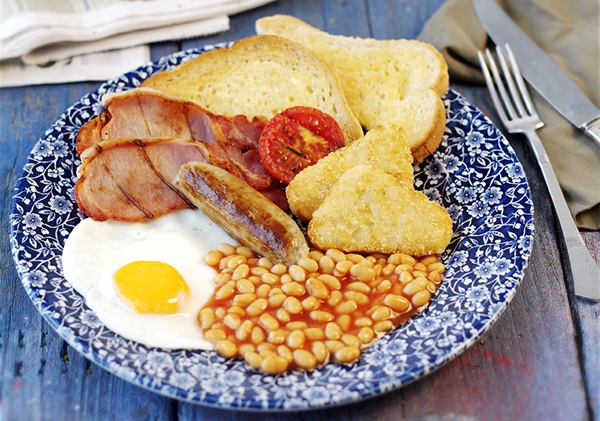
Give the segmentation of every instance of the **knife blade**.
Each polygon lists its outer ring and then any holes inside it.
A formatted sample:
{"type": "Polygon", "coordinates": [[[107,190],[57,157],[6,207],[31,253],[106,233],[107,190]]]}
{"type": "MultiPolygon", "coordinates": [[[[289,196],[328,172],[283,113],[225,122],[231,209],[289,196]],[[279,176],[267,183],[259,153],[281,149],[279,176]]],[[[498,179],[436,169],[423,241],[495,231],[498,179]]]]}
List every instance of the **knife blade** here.
{"type": "Polygon", "coordinates": [[[528,83],[564,117],[600,145],[600,110],[544,51],[530,39],[494,0],[473,0],[474,9],[483,27],[496,45],[510,45],[520,69],[528,83]]]}

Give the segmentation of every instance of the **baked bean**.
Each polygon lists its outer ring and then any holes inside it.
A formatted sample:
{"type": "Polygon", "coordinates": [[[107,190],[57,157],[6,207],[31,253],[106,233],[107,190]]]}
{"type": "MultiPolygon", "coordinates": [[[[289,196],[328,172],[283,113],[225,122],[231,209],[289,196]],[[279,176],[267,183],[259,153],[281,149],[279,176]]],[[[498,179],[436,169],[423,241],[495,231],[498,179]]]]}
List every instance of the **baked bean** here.
{"type": "Polygon", "coordinates": [[[371,318],[375,321],[379,321],[387,319],[391,316],[391,311],[389,307],[384,306],[380,306],[375,308],[375,309],[371,314],[371,318]]]}
{"type": "Polygon", "coordinates": [[[347,254],[346,255],[346,259],[350,261],[354,264],[358,263],[366,259],[365,258],[365,257],[359,254],[353,253],[349,253],[347,254]]]}
{"type": "Polygon", "coordinates": [[[373,320],[369,317],[359,317],[354,320],[354,325],[358,327],[365,327],[370,326],[373,324],[373,320]]]}
{"type": "Polygon", "coordinates": [[[329,291],[325,285],[322,281],[316,278],[311,278],[306,281],[306,289],[310,295],[322,300],[326,300],[329,296],[329,291]]]}
{"type": "Polygon", "coordinates": [[[259,353],[254,351],[251,351],[244,354],[244,359],[248,364],[254,368],[258,369],[261,368],[261,363],[262,365],[263,358],[259,353]]]}
{"type": "Polygon", "coordinates": [[[329,352],[327,348],[323,342],[319,341],[314,341],[312,344],[311,350],[313,354],[318,362],[319,363],[323,363],[327,358],[329,354],[329,352]]]}
{"type": "Polygon", "coordinates": [[[219,286],[222,285],[226,284],[231,278],[231,274],[230,273],[222,272],[223,273],[219,273],[215,278],[215,285],[219,286]]]}
{"type": "Polygon", "coordinates": [[[317,279],[321,281],[326,285],[332,290],[338,290],[341,288],[341,284],[340,280],[333,276],[328,274],[322,274],[317,277],[317,279]]]}
{"type": "Polygon", "coordinates": [[[350,269],[354,264],[353,262],[348,260],[338,262],[335,266],[335,270],[337,270],[342,276],[348,273],[350,269]]]}
{"type": "Polygon", "coordinates": [[[265,298],[269,296],[271,290],[271,286],[267,284],[263,284],[256,288],[256,293],[257,297],[261,298],[265,298]]]}
{"type": "Polygon", "coordinates": [[[216,328],[212,328],[204,332],[204,336],[206,340],[211,341],[217,341],[226,339],[227,335],[225,331],[221,329],[216,328]]]}
{"type": "Polygon", "coordinates": [[[301,302],[295,297],[291,296],[289,296],[284,300],[283,304],[283,308],[284,308],[291,314],[299,314],[303,309],[301,302]]]}
{"type": "Polygon", "coordinates": [[[396,312],[402,313],[409,309],[410,305],[410,301],[405,297],[400,295],[389,294],[384,298],[383,303],[396,312]]]}
{"type": "Polygon", "coordinates": [[[357,310],[358,306],[358,304],[353,300],[348,300],[342,302],[335,307],[335,313],[338,314],[347,314],[352,313],[357,310]]]}
{"type": "Polygon", "coordinates": [[[246,307],[256,300],[257,298],[256,294],[252,293],[242,293],[244,294],[239,294],[234,296],[232,300],[232,304],[236,306],[246,307]]]}
{"type": "Polygon", "coordinates": [[[261,369],[269,374],[275,375],[276,374],[280,374],[288,370],[289,363],[285,358],[278,355],[270,355],[262,360],[260,367],[261,369]]]}
{"type": "Polygon", "coordinates": [[[302,321],[291,321],[293,322],[288,322],[285,327],[291,331],[294,330],[303,329],[307,329],[308,327],[307,323],[302,321]]]}
{"type": "Polygon", "coordinates": [[[322,272],[327,274],[332,272],[333,271],[335,267],[335,263],[331,257],[327,256],[322,256],[319,261],[319,266],[322,272]]]}
{"type": "Polygon", "coordinates": [[[352,320],[350,316],[351,315],[343,314],[336,318],[336,322],[341,328],[344,332],[345,332],[349,331],[351,326],[352,320]]]}
{"type": "Polygon", "coordinates": [[[228,298],[234,294],[235,290],[233,286],[228,283],[219,288],[216,292],[215,295],[215,299],[218,300],[223,300],[228,298]]]}
{"type": "Polygon", "coordinates": [[[283,284],[281,288],[283,292],[289,296],[294,296],[298,297],[302,296],[306,292],[306,288],[303,285],[296,282],[288,282],[290,283],[283,284]]]}
{"type": "Polygon", "coordinates": [[[404,286],[403,290],[404,294],[411,296],[422,290],[426,287],[427,283],[427,279],[423,277],[418,277],[416,279],[404,286]]]}
{"type": "Polygon", "coordinates": [[[254,293],[256,289],[255,285],[249,280],[247,279],[241,279],[236,282],[236,287],[237,291],[241,294],[248,293],[254,293]]]}
{"type": "Polygon", "coordinates": [[[302,349],[297,349],[293,351],[294,362],[300,367],[306,369],[311,369],[315,367],[317,363],[315,356],[310,352],[306,350],[302,349]]]}
{"type": "Polygon", "coordinates": [[[235,249],[232,245],[225,243],[220,243],[217,247],[217,251],[218,251],[224,256],[229,256],[235,253],[235,249]]]}
{"type": "Polygon", "coordinates": [[[445,271],[445,267],[443,263],[438,261],[435,261],[435,263],[431,263],[427,265],[427,271],[430,272],[436,272],[439,274],[443,274],[445,271]]]}
{"type": "Polygon", "coordinates": [[[301,303],[304,309],[308,311],[310,311],[315,310],[319,308],[321,304],[321,301],[317,298],[313,296],[308,296],[310,297],[305,298],[301,303]]]}
{"type": "Polygon", "coordinates": [[[289,267],[288,272],[292,279],[298,282],[302,282],[306,280],[306,273],[305,269],[298,265],[293,265],[289,267]]]}
{"type": "Polygon", "coordinates": [[[279,345],[277,348],[277,354],[282,357],[289,363],[291,363],[294,359],[293,354],[291,350],[288,346],[284,345],[279,345]]]}
{"type": "Polygon", "coordinates": [[[329,339],[337,340],[338,339],[342,336],[342,329],[336,323],[330,322],[325,326],[325,336],[329,339]]]}
{"type": "Polygon", "coordinates": [[[341,341],[345,344],[349,346],[354,346],[360,349],[361,343],[360,339],[356,336],[351,334],[345,334],[341,336],[341,341]]]}
{"type": "Polygon", "coordinates": [[[314,310],[309,313],[309,317],[313,320],[320,322],[328,322],[334,320],[335,317],[330,313],[324,311],[318,310],[314,310]]]}
{"type": "Polygon", "coordinates": [[[219,251],[215,250],[210,250],[207,254],[204,259],[206,264],[210,266],[216,266],[220,261],[223,256],[219,251]]]}
{"type": "Polygon", "coordinates": [[[308,340],[315,341],[323,339],[325,336],[323,329],[315,327],[311,327],[304,329],[304,331],[305,335],[308,340]]]}
{"type": "Polygon", "coordinates": [[[286,273],[287,273],[287,268],[284,264],[280,263],[275,265],[269,270],[273,273],[277,275],[282,275],[286,273]]]}
{"type": "Polygon", "coordinates": [[[249,343],[241,343],[243,344],[239,345],[239,355],[243,358],[245,354],[249,352],[252,352],[256,350],[256,348],[253,344],[249,343]]]}
{"type": "Polygon", "coordinates": [[[240,326],[241,322],[241,317],[236,314],[230,314],[232,313],[228,314],[224,317],[223,322],[226,326],[233,330],[237,329],[240,326]]]}
{"type": "Polygon", "coordinates": [[[334,353],[338,350],[344,347],[345,345],[344,343],[338,340],[327,340],[324,342],[326,347],[330,353],[334,353]]]}
{"type": "Polygon", "coordinates": [[[357,359],[360,355],[360,349],[355,346],[345,346],[335,351],[335,359],[342,363],[346,363],[351,362],[357,359]]]}
{"type": "Polygon", "coordinates": [[[233,305],[226,310],[227,314],[235,314],[240,317],[240,318],[245,316],[246,313],[245,312],[243,308],[239,306],[233,305]]]}
{"type": "Polygon", "coordinates": [[[431,293],[429,291],[425,289],[416,293],[411,299],[413,305],[418,308],[426,304],[430,301],[431,297],[431,293]]]}
{"type": "Polygon", "coordinates": [[[286,340],[288,333],[288,331],[284,329],[279,329],[271,331],[270,331],[267,336],[268,341],[272,344],[282,344],[286,340]]]}
{"type": "Polygon", "coordinates": [[[216,343],[215,347],[218,352],[223,355],[229,358],[232,358],[236,356],[238,352],[238,349],[235,343],[231,341],[227,340],[221,340],[216,343]]]}
{"type": "MultiPolygon", "coordinates": [[[[236,269],[242,265],[246,264],[247,260],[243,255],[233,254],[235,255],[230,256],[230,257],[227,262],[227,268],[232,269],[236,269]]],[[[247,276],[249,272],[249,267],[246,266],[247,272],[243,277],[247,276]]],[[[240,279],[242,278],[237,278],[240,279]]]]}
{"type": "Polygon", "coordinates": [[[298,265],[306,271],[306,272],[311,273],[317,272],[319,268],[318,262],[311,258],[307,258],[303,257],[298,260],[298,265]]]}
{"type": "Polygon", "coordinates": [[[305,334],[302,330],[294,330],[287,336],[286,341],[286,343],[289,347],[294,349],[301,348],[304,344],[306,339],[305,334]]]}
{"type": "Polygon", "coordinates": [[[341,261],[346,260],[346,255],[342,251],[335,249],[328,249],[325,254],[329,257],[336,263],[341,261]]]}
{"type": "Polygon", "coordinates": [[[327,300],[327,304],[330,306],[334,307],[339,304],[342,300],[343,299],[343,295],[341,291],[337,290],[332,290],[329,297],[327,300]]]}
{"type": "Polygon", "coordinates": [[[379,321],[374,324],[373,329],[377,332],[386,332],[392,330],[394,327],[393,322],[390,320],[381,320],[383,321],[379,321]]]}
{"type": "Polygon", "coordinates": [[[268,301],[264,298],[258,298],[247,307],[246,311],[249,316],[256,316],[260,314],[266,309],[268,305],[268,301]]]}
{"type": "Polygon", "coordinates": [[[272,331],[278,329],[280,325],[279,321],[269,313],[262,313],[258,320],[258,324],[266,330],[268,331],[272,331]]]}
{"type": "Polygon", "coordinates": [[[435,270],[430,272],[429,273],[427,278],[431,281],[435,283],[436,285],[440,283],[442,278],[439,272],[435,270]]]}
{"type": "Polygon", "coordinates": [[[259,259],[258,264],[259,267],[262,267],[270,270],[274,265],[273,264],[270,260],[271,259],[265,258],[264,257],[259,259]]]}
{"type": "Polygon", "coordinates": [[[367,344],[371,342],[374,338],[375,334],[372,328],[371,328],[367,326],[361,328],[357,335],[363,344],[367,344]]]}
{"type": "Polygon", "coordinates": [[[213,309],[208,307],[204,307],[199,313],[199,318],[200,326],[205,330],[209,328],[214,324],[215,318],[215,313],[213,309]]]}
{"type": "Polygon", "coordinates": [[[290,322],[291,318],[291,316],[289,312],[284,308],[279,308],[278,310],[277,308],[276,315],[277,319],[283,323],[287,323],[290,322]]]}
{"type": "Polygon", "coordinates": [[[244,320],[236,330],[235,334],[238,339],[242,341],[245,341],[250,335],[254,326],[254,323],[250,320],[244,320]]]}
{"type": "Polygon", "coordinates": [[[344,293],[344,297],[348,299],[356,301],[356,303],[360,306],[364,306],[368,304],[369,304],[369,300],[368,296],[360,292],[354,291],[347,291],[344,293]]]}
{"type": "Polygon", "coordinates": [[[323,252],[312,249],[308,256],[289,266],[256,256],[249,248],[223,245],[205,255],[205,261],[218,272],[215,278],[216,292],[198,314],[197,319],[206,339],[212,342],[221,354],[241,357],[252,366],[271,374],[278,374],[294,368],[310,370],[328,361],[345,363],[355,361],[360,355],[361,349],[371,345],[376,338],[402,324],[428,302],[442,280],[444,266],[437,256],[427,256],[417,259],[399,252],[388,256],[380,254],[362,255],[333,249],[323,252]]]}
{"type": "Polygon", "coordinates": [[[267,272],[260,276],[262,281],[263,282],[267,284],[272,285],[276,284],[280,282],[280,277],[277,275],[270,272],[267,272]]]}
{"type": "Polygon", "coordinates": [[[270,308],[279,308],[287,297],[285,294],[281,293],[269,296],[267,300],[270,308]]]}
{"type": "Polygon", "coordinates": [[[253,344],[258,345],[264,343],[265,337],[265,333],[263,329],[258,326],[254,326],[251,333],[251,340],[253,344]]]}
{"type": "Polygon", "coordinates": [[[377,285],[376,290],[377,293],[384,293],[389,291],[392,287],[392,283],[390,280],[386,279],[379,283],[379,285],[377,285]]]}
{"type": "Polygon", "coordinates": [[[252,275],[261,276],[267,273],[270,273],[268,269],[264,267],[259,266],[255,266],[250,269],[250,272],[252,275]]]}

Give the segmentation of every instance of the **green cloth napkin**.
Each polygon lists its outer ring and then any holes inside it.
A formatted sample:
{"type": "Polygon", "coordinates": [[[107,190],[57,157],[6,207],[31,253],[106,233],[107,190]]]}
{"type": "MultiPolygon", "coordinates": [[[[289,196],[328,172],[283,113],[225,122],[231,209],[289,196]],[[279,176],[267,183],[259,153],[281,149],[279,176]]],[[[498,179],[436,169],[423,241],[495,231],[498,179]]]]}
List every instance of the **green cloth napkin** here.
{"type": "MultiPolygon", "coordinates": [[[[599,2],[595,0],[498,0],[499,4],[507,13],[571,78],[596,105],[600,105],[599,2]]],[[[600,146],[580,132],[558,113],[536,92],[530,89],[537,109],[545,125],[538,133],[545,147],[572,213],[579,228],[600,229],[600,146]]],[[[451,82],[463,82],[484,83],[476,53],[491,44],[474,11],[471,0],[448,0],[427,22],[418,38],[435,46],[441,51],[448,63],[451,82]]]]}

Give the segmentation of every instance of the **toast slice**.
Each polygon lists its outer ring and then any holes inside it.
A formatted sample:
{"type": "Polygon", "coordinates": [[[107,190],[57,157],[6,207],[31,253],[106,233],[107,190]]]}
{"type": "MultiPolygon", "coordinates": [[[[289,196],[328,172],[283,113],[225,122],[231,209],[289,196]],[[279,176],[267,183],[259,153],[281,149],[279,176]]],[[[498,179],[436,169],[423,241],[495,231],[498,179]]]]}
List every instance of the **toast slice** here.
{"type": "Polygon", "coordinates": [[[308,236],[313,244],[322,249],[336,248],[348,252],[361,252],[404,253],[417,256],[443,253],[452,238],[452,221],[446,210],[437,203],[429,200],[426,195],[417,191],[408,183],[400,182],[394,177],[377,168],[362,164],[351,168],[342,175],[332,188],[322,204],[314,213],[308,228],[308,236]]]}
{"type": "Polygon", "coordinates": [[[329,154],[313,165],[304,169],[294,177],[286,189],[286,194],[290,208],[297,217],[304,221],[309,221],[312,217],[314,211],[318,209],[328,192],[342,174],[353,166],[363,163],[367,163],[390,174],[400,181],[412,184],[413,180],[412,154],[403,132],[399,127],[392,123],[386,123],[373,128],[367,132],[365,136],[348,145],[329,154]]]}
{"type": "Polygon", "coordinates": [[[303,46],[280,37],[265,35],[257,35],[237,41],[232,47],[212,50],[178,66],[173,70],[161,72],[145,80],[140,86],[155,89],[180,98],[194,102],[215,114],[230,116],[242,114],[250,118],[261,116],[269,119],[291,106],[300,105],[314,107],[333,117],[341,127],[346,143],[350,143],[363,135],[362,127],[352,112],[346,99],[338,76],[330,65],[303,46]]]}
{"type": "Polygon", "coordinates": [[[449,81],[447,65],[442,55],[432,45],[414,40],[379,40],[332,35],[315,28],[296,18],[284,15],[277,15],[256,20],[256,33],[281,36],[297,42],[309,48],[332,64],[338,73],[351,109],[367,131],[384,121],[393,120],[403,128],[410,142],[416,165],[438,148],[444,132],[445,122],[445,108],[441,99],[448,89],[449,81]]]}

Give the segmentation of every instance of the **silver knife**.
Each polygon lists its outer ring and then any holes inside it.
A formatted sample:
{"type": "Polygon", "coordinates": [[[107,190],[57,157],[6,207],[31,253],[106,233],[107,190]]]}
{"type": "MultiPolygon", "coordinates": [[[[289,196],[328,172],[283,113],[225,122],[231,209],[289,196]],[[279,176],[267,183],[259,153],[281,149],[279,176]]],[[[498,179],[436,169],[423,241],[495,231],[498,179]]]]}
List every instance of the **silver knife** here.
{"type": "Polygon", "coordinates": [[[600,110],[552,60],[546,53],[531,40],[494,0],[473,0],[474,9],[484,28],[496,45],[510,44],[513,53],[525,78],[535,90],[541,94],[556,110],[575,126],[600,145],[600,110]]]}

